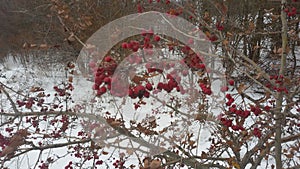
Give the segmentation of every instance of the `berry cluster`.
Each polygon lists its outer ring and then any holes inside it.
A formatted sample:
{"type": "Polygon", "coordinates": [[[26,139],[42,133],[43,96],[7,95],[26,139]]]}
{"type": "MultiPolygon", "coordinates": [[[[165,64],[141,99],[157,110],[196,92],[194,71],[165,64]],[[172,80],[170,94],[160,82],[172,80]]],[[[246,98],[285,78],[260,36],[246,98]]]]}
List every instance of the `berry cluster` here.
{"type": "Polygon", "coordinates": [[[234,98],[232,98],[231,94],[226,94],[226,96],[225,96],[228,101],[226,102],[226,106],[231,106],[234,101],[234,98]]]}
{"type": "Polygon", "coordinates": [[[97,91],[97,96],[101,96],[103,94],[107,92],[107,89],[111,89],[111,80],[112,82],[111,76],[112,76],[114,71],[117,66],[117,65],[114,59],[110,56],[106,56],[104,59],[104,63],[101,65],[102,66],[97,68],[95,62],[90,62],[89,66],[93,69],[94,73],[94,82],[93,89],[97,91]]]}
{"type": "Polygon", "coordinates": [[[124,163],[125,165],[125,161],[117,160],[115,160],[115,162],[113,164],[114,167],[120,169],[121,169],[125,168],[124,163]]]}
{"type": "Polygon", "coordinates": [[[209,86],[206,84],[200,82],[199,85],[203,93],[203,94],[210,95],[212,94],[212,90],[211,90],[210,86],[209,86]]]}
{"type": "Polygon", "coordinates": [[[240,117],[245,118],[249,117],[250,113],[250,111],[249,110],[245,110],[237,109],[236,105],[234,104],[229,108],[229,112],[232,114],[234,114],[240,117]]]}
{"type": "Polygon", "coordinates": [[[259,106],[255,106],[251,105],[250,107],[251,111],[252,112],[257,116],[261,114],[262,112],[261,108],[259,106]]]}
{"type": "Polygon", "coordinates": [[[277,92],[286,92],[284,93],[288,94],[288,91],[285,85],[284,86],[285,81],[285,77],[282,75],[278,76],[276,75],[272,75],[269,77],[271,78],[269,79],[274,81],[276,85],[273,85],[269,83],[266,84],[266,88],[267,86],[268,88],[273,90],[277,92]]]}
{"type": "Polygon", "coordinates": [[[68,164],[68,165],[65,166],[65,169],[73,169],[72,165],[73,163],[71,160],[68,164]]]}
{"type": "Polygon", "coordinates": [[[223,25],[219,22],[217,22],[216,25],[217,30],[222,31],[224,30],[224,25],[223,25]]]}
{"type": "Polygon", "coordinates": [[[259,138],[261,138],[262,134],[260,130],[258,128],[254,128],[253,131],[253,135],[259,138]]]}
{"type": "Polygon", "coordinates": [[[284,13],[285,11],[289,17],[294,16],[297,14],[297,9],[294,7],[289,7],[291,8],[288,7],[284,9],[284,13]]]}

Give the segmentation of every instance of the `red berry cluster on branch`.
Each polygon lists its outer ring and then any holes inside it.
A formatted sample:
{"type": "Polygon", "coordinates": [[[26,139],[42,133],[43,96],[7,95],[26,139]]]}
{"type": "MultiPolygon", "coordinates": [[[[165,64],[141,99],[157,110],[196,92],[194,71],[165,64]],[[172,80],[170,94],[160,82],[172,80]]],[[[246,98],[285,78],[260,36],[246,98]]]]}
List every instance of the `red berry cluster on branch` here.
{"type": "Polygon", "coordinates": [[[287,7],[284,9],[284,13],[285,11],[289,17],[295,16],[297,13],[297,9],[294,7],[287,7]]]}

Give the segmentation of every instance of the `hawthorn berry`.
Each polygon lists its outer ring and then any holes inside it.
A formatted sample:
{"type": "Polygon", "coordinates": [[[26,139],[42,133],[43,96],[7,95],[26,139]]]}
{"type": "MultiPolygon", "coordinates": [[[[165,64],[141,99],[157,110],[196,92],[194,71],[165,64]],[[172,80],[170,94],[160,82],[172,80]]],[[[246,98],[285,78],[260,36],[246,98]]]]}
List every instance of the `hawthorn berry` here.
{"type": "Polygon", "coordinates": [[[105,59],[106,62],[111,62],[112,61],[112,57],[110,56],[106,56],[105,59]]]}
{"type": "Polygon", "coordinates": [[[150,93],[148,91],[144,91],[144,96],[145,98],[149,98],[150,97],[150,93]]]}
{"type": "Polygon", "coordinates": [[[234,125],[230,127],[235,131],[237,131],[241,128],[237,125],[234,125]]]}
{"type": "Polygon", "coordinates": [[[240,116],[244,118],[245,118],[249,117],[250,113],[250,111],[246,110],[245,111],[244,110],[240,116]]]}
{"type": "Polygon", "coordinates": [[[263,108],[267,111],[270,111],[271,109],[271,107],[267,105],[268,106],[266,106],[263,108]]]}
{"type": "Polygon", "coordinates": [[[162,90],[164,86],[165,85],[161,82],[160,81],[157,85],[157,89],[162,90]]]}
{"type": "Polygon", "coordinates": [[[107,91],[106,87],[102,86],[101,89],[100,87],[98,91],[97,89],[97,96],[101,96],[103,94],[107,91]]]}
{"type": "Polygon", "coordinates": [[[137,7],[138,13],[142,13],[143,11],[143,9],[141,5],[139,4],[137,4],[137,7]]]}
{"type": "Polygon", "coordinates": [[[261,114],[262,112],[262,110],[257,106],[251,106],[251,111],[257,116],[261,114]]]}
{"type": "Polygon", "coordinates": [[[103,163],[103,161],[102,160],[98,160],[97,162],[96,160],[96,165],[102,165],[103,163]]]}
{"type": "Polygon", "coordinates": [[[139,85],[135,87],[134,90],[134,94],[136,95],[141,99],[144,95],[145,91],[145,87],[141,85],[139,85]]]}
{"type": "Polygon", "coordinates": [[[211,35],[209,38],[209,40],[213,42],[219,39],[218,38],[216,35],[211,35]]]}
{"type": "Polygon", "coordinates": [[[142,36],[146,36],[147,35],[147,31],[146,30],[142,30],[141,33],[142,36]]]}
{"type": "Polygon", "coordinates": [[[103,80],[106,84],[110,84],[111,82],[111,78],[107,77],[106,76],[103,80]]]}
{"type": "Polygon", "coordinates": [[[229,85],[233,86],[234,85],[234,81],[235,80],[231,79],[228,81],[229,85]]]}
{"type": "Polygon", "coordinates": [[[216,24],[216,28],[220,31],[224,30],[224,26],[219,22],[216,24]]]}
{"type": "Polygon", "coordinates": [[[99,85],[98,84],[94,84],[92,88],[94,90],[99,90],[99,85]]]}
{"type": "Polygon", "coordinates": [[[253,135],[259,138],[262,136],[261,132],[257,127],[253,129],[253,135]]]}
{"type": "Polygon", "coordinates": [[[284,12],[288,13],[290,11],[288,10],[290,9],[286,8],[285,7],[284,12]]]}
{"type": "Polygon", "coordinates": [[[101,76],[96,76],[94,80],[95,84],[98,85],[102,84],[103,80],[104,80],[104,76],[100,75],[101,76]]]}
{"type": "Polygon", "coordinates": [[[227,119],[223,118],[220,119],[220,120],[224,126],[229,127],[233,126],[232,125],[232,120],[227,119]]]}
{"type": "Polygon", "coordinates": [[[146,89],[150,91],[154,88],[153,87],[151,83],[147,83],[146,85],[146,89]]]}
{"type": "Polygon", "coordinates": [[[161,37],[160,39],[160,36],[156,35],[155,37],[154,35],[154,39],[156,42],[160,41],[161,37]]]}
{"type": "Polygon", "coordinates": [[[139,48],[139,44],[134,44],[134,46],[133,44],[131,48],[133,52],[137,52],[139,48]]]}
{"type": "Polygon", "coordinates": [[[144,43],[148,44],[150,41],[150,37],[149,36],[145,36],[144,39],[144,43]]]}
{"type": "Polygon", "coordinates": [[[128,43],[124,42],[123,42],[121,46],[123,49],[127,49],[128,47],[128,43]]]}

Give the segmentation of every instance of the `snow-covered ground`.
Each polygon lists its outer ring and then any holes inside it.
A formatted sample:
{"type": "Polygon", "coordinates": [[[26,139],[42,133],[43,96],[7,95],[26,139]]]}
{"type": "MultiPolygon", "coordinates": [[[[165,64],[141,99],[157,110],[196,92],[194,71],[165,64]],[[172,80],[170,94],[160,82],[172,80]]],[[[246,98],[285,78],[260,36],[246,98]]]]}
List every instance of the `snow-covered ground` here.
{"type": "MultiPolygon", "coordinates": [[[[203,124],[196,121],[190,121],[183,115],[176,118],[171,118],[169,113],[172,109],[165,107],[166,101],[171,96],[166,96],[165,93],[161,93],[161,94],[149,99],[146,105],[142,105],[142,108],[134,109],[134,103],[138,101],[138,99],[120,98],[115,98],[106,94],[91,106],[101,109],[102,110],[97,112],[104,112],[108,111],[117,116],[115,117],[121,117],[126,121],[125,125],[129,125],[130,120],[138,121],[149,120],[154,116],[158,121],[156,122],[160,125],[156,128],[159,131],[166,127],[172,128],[171,122],[175,122],[179,127],[176,133],[172,133],[178,135],[190,131],[198,138],[198,149],[192,153],[207,151],[207,149],[210,145],[209,138],[214,127],[207,123],[203,124]],[[162,112],[165,111],[165,114],[153,114],[155,108],[162,112]],[[159,102],[157,98],[164,98],[159,102]]],[[[0,65],[1,75],[0,82],[12,88],[16,91],[26,91],[29,87],[36,86],[44,88],[46,92],[53,93],[54,91],[52,87],[67,79],[64,69],[64,65],[54,63],[48,66],[49,69],[45,69],[38,65],[33,65],[29,60],[28,64],[21,63],[10,56],[5,62],[0,65]]],[[[73,105],[89,102],[93,95],[92,86],[94,84],[85,77],[79,75],[74,78],[75,89],[72,94],[74,102],[75,101],[73,105]]],[[[22,166],[28,166],[33,167],[38,159],[39,153],[34,151],[24,155],[20,158],[15,159],[7,163],[7,167],[19,169],[22,166]]],[[[149,139],[149,143],[162,147],[167,148],[172,145],[172,141],[166,138],[169,134],[167,134],[153,140],[153,138],[148,137],[144,137],[145,139],[149,139]],[[164,145],[157,141],[165,139],[164,145]]],[[[42,156],[46,157],[54,153],[60,156],[65,156],[67,153],[67,148],[58,148],[56,149],[42,152],[42,156]]],[[[62,165],[66,165],[69,161],[69,154],[64,158],[60,159],[53,164],[52,164],[50,168],[61,168],[62,165]]],[[[4,95],[1,95],[1,107],[5,111],[10,108],[9,104],[4,95]]],[[[85,125],[82,126],[78,125],[71,131],[75,134],[83,128],[87,129],[85,125]]],[[[214,110],[210,109],[215,118],[219,114],[220,108],[216,106],[214,110]]],[[[128,140],[118,145],[116,146],[128,146],[128,141],[132,138],[125,138],[128,140]]],[[[107,154],[107,158],[102,160],[107,162],[111,168],[110,158],[107,154]]],[[[131,156],[130,161],[138,163],[137,157],[131,156]]],[[[210,98],[208,103],[212,105],[217,103],[214,99],[210,98]]],[[[219,90],[220,82],[216,81],[214,88],[219,90]]],[[[160,152],[155,152],[142,148],[142,150],[146,150],[152,155],[160,152]]],[[[254,140],[247,145],[251,148],[257,140],[254,140]]],[[[241,155],[246,152],[246,147],[242,146],[241,155]]],[[[114,143],[108,140],[100,140],[112,145],[114,143]]],[[[55,143],[64,142],[67,140],[65,139],[59,139],[55,143]]],[[[118,154],[124,150],[116,151],[113,156],[118,156],[118,154]]],[[[184,95],[179,95],[173,92],[173,96],[180,97],[178,96],[185,97],[184,95]]],[[[47,102],[53,101],[54,97],[49,97],[47,102]]],[[[182,105],[182,112],[185,112],[187,108],[182,105]]],[[[111,148],[107,148],[108,153],[115,150],[111,148]]],[[[268,162],[270,163],[274,163],[274,159],[270,158],[268,162]]],[[[18,95],[13,95],[14,99],[18,99],[18,95]]],[[[1,123],[6,120],[2,117],[1,119],[1,123]]],[[[50,124],[45,123],[40,124],[46,126],[50,124]]],[[[253,121],[249,120],[247,123],[251,124],[253,121]]],[[[190,96],[187,95],[183,100],[188,98],[190,96]]],[[[266,161],[264,161],[261,166],[264,166],[266,161]]],[[[88,167],[89,163],[86,164],[88,167]]]]}

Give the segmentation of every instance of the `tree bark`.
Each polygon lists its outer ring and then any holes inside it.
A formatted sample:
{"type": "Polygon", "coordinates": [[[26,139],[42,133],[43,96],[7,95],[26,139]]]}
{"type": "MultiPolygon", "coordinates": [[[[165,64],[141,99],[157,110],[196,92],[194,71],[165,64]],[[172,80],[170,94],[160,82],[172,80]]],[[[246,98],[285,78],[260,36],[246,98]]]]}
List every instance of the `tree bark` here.
{"type": "MultiPolygon", "coordinates": [[[[277,97],[276,104],[277,108],[275,113],[276,121],[275,128],[276,126],[275,137],[275,152],[276,168],[282,168],[282,160],[281,156],[282,152],[282,147],[281,143],[282,143],[281,137],[282,133],[282,123],[284,119],[284,117],[282,113],[283,99],[283,92],[278,92],[277,97]]],[[[279,77],[285,75],[286,67],[286,59],[287,55],[286,51],[288,43],[287,34],[287,21],[286,14],[284,11],[286,4],[286,0],[282,0],[281,3],[281,12],[282,32],[282,44],[281,63],[279,73],[279,77]]]]}

